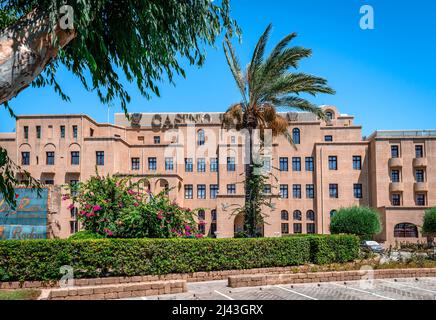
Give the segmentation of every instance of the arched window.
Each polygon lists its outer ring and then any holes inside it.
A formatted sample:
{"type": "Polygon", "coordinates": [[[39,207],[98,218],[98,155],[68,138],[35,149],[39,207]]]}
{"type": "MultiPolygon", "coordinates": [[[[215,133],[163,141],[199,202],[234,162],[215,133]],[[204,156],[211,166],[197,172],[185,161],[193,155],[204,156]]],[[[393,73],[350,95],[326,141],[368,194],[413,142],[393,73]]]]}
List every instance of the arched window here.
{"type": "Polygon", "coordinates": [[[203,210],[199,210],[198,215],[199,220],[205,220],[205,211],[203,210]]]}
{"type": "Polygon", "coordinates": [[[333,120],[334,116],[333,112],[331,111],[327,111],[326,113],[326,117],[328,121],[329,121],[333,120]]]}
{"type": "Polygon", "coordinates": [[[400,223],[395,226],[394,231],[394,237],[401,238],[418,238],[418,230],[416,225],[409,223],[400,223]]]}
{"type": "Polygon", "coordinates": [[[331,210],[330,215],[331,219],[332,218],[336,215],[337,211],[335,210],[331,210]]]}
{"type": "Polygon", "coordinates": [[[292,132],[292,137],[294,144],[300,144],[300,129],[296,128],[294,128],[292,132]]]}
{"type": "Polygon", "coordinates": [[[310,210],[308,211],[307,211],[306,215],[306,219],[309,221],[315,221],[316,217],[316,215],[314,211],[310,210]]]}
{"type": "Polygon", "coordinates": [[[293,213],[293,219],[297,221],[301,221],[302,219],[302,215],[301,211],[297,210],[296,209],[293,213]]]}
{"type": "Polygon", "coordinates": [[[282,211],[281,212],[281,220],[287,221],[289,220],[289,216],[288,211],[284,210],[282,211]]]}
{"type": "Polygon", "coordinates": [[[200,129],[197,134],[197,142],[199,146],[200,144],[200,146],[205,144],[205,133],[203,129],[200,129]]]}

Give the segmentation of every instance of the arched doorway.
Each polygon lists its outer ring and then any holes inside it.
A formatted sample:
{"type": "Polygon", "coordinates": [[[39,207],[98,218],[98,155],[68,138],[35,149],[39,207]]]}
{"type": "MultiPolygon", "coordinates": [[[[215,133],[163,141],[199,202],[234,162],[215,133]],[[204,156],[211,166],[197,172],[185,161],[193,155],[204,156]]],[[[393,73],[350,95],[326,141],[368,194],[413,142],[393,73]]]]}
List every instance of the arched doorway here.
{"type": "MultiPolygon", "coordinates": [[[[245,219],[244,218],[244,214],[240,213],[241,214],[236,215],[234,222],[234,229],[235,237],[239,237],[240,235],[244,230],[245,219]]],[[[257,229],[258,234],[261,236],[265,235],[264,234],[264,225],[262,224],[260,224],[257,229]]]]}

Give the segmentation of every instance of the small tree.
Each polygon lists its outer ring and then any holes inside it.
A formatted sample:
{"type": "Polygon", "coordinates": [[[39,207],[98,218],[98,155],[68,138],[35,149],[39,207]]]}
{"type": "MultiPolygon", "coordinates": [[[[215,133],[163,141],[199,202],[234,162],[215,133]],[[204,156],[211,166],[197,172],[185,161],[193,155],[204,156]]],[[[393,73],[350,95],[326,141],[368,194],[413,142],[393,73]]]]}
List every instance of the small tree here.
{"type": "Polygon", "coordinates": [[[381,233],[381,227],[380,218],[378,212],[373,209],[366,207],[356,207],[344,208],[340,209],[332,218],[330,226],[330,230],[332,234],[354,234],[358,236],[362,239],[371,239],[376,234],[381,233]]]}
{"type": "Polygon", "coordinates": [[[425,212],[423,223],[422,231],[423,235],[427,237],[428,243],[430,246],[433,245],[434,238],[436,234],[436,207],[433,207],[425,212]]]}

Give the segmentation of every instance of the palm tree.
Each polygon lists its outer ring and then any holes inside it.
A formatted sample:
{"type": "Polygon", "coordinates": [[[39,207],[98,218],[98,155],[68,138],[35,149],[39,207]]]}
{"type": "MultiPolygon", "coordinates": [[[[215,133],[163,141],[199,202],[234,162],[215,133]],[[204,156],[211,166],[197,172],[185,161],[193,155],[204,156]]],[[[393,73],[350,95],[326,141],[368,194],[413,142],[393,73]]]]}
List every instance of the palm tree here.
{"type": "Polygon", "coordinates": [[[275,47],[269,56],[265,58],[265,49],[272,27],[271,23],[260,38],[254,51],[251,62],[243,72],[230,40],[226,38],[224,45],[224,50],[227,61],[242,97],[241,102],[233,105],[227,110],[223,118],[223,125],[227,127],[234,127],[238,130],[246,129],[249,136],[249,162],[246,166],[245,173],[245,205],[243,209],[245,225],[244,230],[247,236],[254,238],[257,234],[257,227],[263,220],[259,203],[259,184],[263,180],[254,174],[255,167],[261,167],[260,163],[253,158],[253,132],[258,129],[262,138],[265,130],[271,130],[273,136],[284,135],[293,144],[289,133],[287,120],[278,113],[278,109],[289,109],[310,112],[323,119],[325,115],[321,109],[300,96],[300,94],[305,93],[315,96],[320,93],[331,94],[336,92],[328,86],[326,79],[307,74],[289,71],[298,68],[298,64],[301,59],[310,57],[313,51],[298,46],[289,47],[290,42],[296,37],[296,33],[292,33],[283,38],[275,47]]]}

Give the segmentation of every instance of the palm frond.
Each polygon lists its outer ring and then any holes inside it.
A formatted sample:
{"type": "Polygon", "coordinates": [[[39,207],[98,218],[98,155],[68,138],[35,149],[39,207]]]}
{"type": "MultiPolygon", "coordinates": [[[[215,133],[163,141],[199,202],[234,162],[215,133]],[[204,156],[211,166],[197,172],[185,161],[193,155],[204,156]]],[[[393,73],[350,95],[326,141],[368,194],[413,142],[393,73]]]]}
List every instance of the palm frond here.
{"type": "Polygon", "coordinates": [[[314,114],[321,119],[325,119],[325,114],[323,110],[317,106],[302,98],[294,96],[287,96],[285,97],[277,98],[272,101],[277,108],[285,109],[296,111],[300,111],[309,112],[314,114]]]}
{"type": "Polygon", "coordinates": [[[243,101],[247,104],[247,99],[246,90],[247,92],[246,83],[242,70],[238,59],[236,55],[233,47],[228,37],[227,36],[223,45],[225,56],[228,64],[242,96],[243,101]]]}

